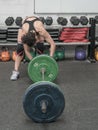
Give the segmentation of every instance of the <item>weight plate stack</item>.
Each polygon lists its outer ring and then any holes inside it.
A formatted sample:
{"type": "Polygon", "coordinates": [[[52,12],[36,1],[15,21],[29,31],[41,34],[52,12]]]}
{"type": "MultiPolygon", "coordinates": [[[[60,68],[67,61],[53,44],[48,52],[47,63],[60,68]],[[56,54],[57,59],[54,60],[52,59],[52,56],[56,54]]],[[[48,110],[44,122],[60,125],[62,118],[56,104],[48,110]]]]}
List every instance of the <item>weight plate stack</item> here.
{"type": "Polygon", "coordinates": [[[46,29],[51,36],[55,42],[59,42],[59,28],[50,28],[46,29]]]}
{"type": "Polygon", "coordinates": [[[7,41],[12,42],[17,42],[18,29],[20,28],[14,27],[10,28],[8,28],[7,37],[7,41]]]}
{"type": "Polygon", "coordinates": [[[2,43],[3,41],[3,43],[7,42],[7,29],[0,29],[0,42],[2,43]]]}

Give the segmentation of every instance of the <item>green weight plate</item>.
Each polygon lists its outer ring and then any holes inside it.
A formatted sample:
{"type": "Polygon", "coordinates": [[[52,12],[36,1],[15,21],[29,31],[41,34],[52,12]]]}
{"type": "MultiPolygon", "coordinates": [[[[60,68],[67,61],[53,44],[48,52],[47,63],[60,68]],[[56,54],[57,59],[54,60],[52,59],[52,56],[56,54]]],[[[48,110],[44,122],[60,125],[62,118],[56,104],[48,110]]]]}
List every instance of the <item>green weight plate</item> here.
{"type": "Polygon", "coordinates": [[[30,78],[33,82],[42,81],[42,80],[47,81],[52,81],[57,77],[58,71],[58,66],[55,60],[49,56],[45,55],[40,55],[36,57],[31,60],[28,65],[28,74],[30,78]],[[43,68],[44,68],[45,72],[44,74],[41,73],[43,68]]]}
{"type": "Polygon", "coordinates": [[[63,93],[61,91],[59,86],[51,82],[47,81],[41,81],[37,82],[29,86],[25,92],[23,99],[23,105],[24,111],[29,118],[36,122],[43,123],[56,121],[57,118],[62,114],[65,107],[65,99],[63,93]],[[42,103],[44,102],[46,103],[46,108],[44,112],[43,110],[42,103]]]}

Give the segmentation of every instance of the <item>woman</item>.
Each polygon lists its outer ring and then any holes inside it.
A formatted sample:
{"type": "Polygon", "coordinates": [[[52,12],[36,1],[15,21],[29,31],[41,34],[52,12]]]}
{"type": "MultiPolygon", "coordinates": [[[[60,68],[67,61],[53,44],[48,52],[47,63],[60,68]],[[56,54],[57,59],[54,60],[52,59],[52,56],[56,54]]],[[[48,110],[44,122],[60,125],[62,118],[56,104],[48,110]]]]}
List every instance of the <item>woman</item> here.
{"type": "Polygon", "coordinates": [[[28,58],[31,60],[32,60],[33,57],[32,56],[30,52],[30,48],[33,46],[38,45],[38,44],[41,45],[41,49],[40,46],[39,46],[38,50],[43,52],[43,44],[42,44],[45,40],[50,46],[50,56],[53,57],[55,50],[56,46],[52,38],[49,33],[48,33],[44,27],[44,26],[40,19],[36,17],[32,16],[33,17],[28,17],[23,21],[21,29],[19,29],[18,34],[18,38],[17,53],[17,57],[16,57],[14,69],[10,78],[12,80],[17,80],[19,77],[19,68],[22,58],[23,60],[24,52],[28,58]]]}

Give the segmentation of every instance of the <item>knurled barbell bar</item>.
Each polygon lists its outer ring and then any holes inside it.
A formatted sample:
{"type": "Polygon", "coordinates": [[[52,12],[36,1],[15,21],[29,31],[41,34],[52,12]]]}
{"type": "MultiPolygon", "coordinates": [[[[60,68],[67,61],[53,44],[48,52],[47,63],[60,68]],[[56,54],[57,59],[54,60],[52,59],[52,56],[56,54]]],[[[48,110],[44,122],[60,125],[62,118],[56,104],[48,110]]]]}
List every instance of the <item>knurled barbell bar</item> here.
{"type": "Polygon", "coordinates": [[[64,109],[65,105],[65,99],[63,94],[61,91],[59,86],[52,82],[51,81],[55,80],[56,76],[57,78],[58,70],[58,66],[55,60],[49,56],[45,55],[39,55],[31,60],[28,65],[28,74],[30,78],[34,83],[32,84],[26,89],[23,100],[23,107],[25,112],[29,118],[36,122],[41,122],[39,123],[46,122],[52,122],[56,120],[62,113],[64,109]]]}

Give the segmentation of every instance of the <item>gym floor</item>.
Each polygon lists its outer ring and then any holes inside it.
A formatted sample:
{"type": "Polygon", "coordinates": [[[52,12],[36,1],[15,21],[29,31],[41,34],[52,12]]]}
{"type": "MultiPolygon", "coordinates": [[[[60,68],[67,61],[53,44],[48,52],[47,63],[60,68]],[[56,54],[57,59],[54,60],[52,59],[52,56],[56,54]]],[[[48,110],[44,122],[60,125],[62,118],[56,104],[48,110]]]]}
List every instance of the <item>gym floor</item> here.
{"type": "Polygon", "coordinates": [[[22,103],[23,96],[27,87],[32,84],[32,82],[29,78],[27,72],[27,64],[29,63],[22,63],[20,69],[20,77],[18,81],[10,81],[10,77],[12,69],[13,69],[14,63],[13,61],[5,62],[0,62],[0,130],[55,130],[97,130],[98,128],[98,63],[89,63],[88,61],[84,61],[66,60],[66,59],[63,61],[59,61],[57,62],[59,66],[59,73],[56,80],[55,79],[55,83],[59,85],[61,89],[64,94],[66,102],[66,105],[64,111],[60,117],[58,118],[56,122],[50,123],[43,123],[45,124],[40,123],[36,123],[29,119],[24,112],[23,108],[22,103]]]}

